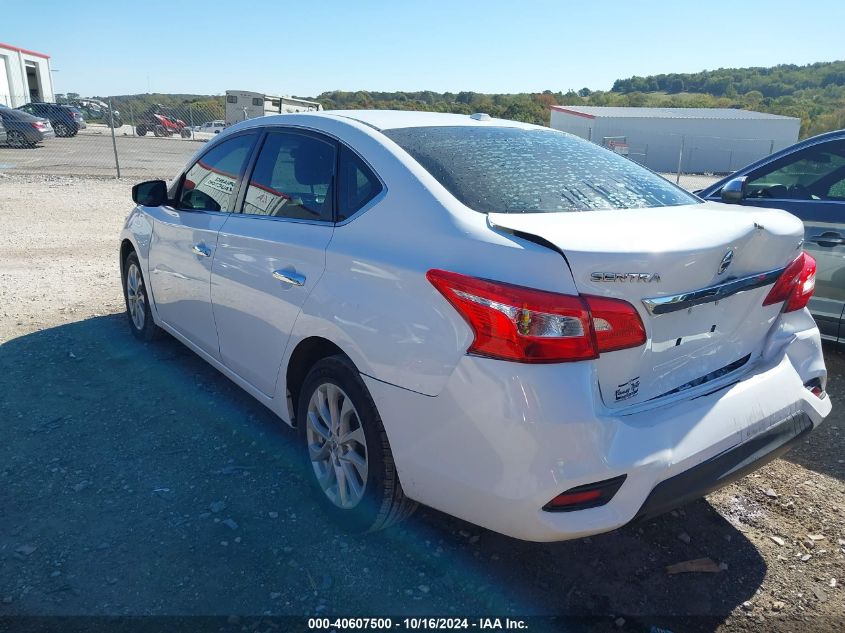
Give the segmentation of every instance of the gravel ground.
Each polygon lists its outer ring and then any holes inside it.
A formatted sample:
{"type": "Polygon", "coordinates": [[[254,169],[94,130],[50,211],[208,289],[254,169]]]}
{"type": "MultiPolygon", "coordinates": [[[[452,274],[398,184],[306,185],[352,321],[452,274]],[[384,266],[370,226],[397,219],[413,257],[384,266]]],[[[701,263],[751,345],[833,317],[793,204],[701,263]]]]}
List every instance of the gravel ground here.
{"type": "MultiPolygon", "coordinates": [[[[143,346],[131,337],[124,317],[116,257],[118,232],[129,207],[129,181],[38,176],[0,175],[0,413],[5,437],[0,446],[0,618],[11,615],[316,615],[460,615],[599,614],[592,630],[650,631],[653,625],[674,631],[843,630],[845,567],[845,468],[842,448],[845,417],[840,408],[802,446],[753,475],[679,511],[590,539],[554,544],[522,543],[424,508],[400,528],[355,538],[327,524],[307,493],[295,461],[296,437],[267,411],[173,339],[143,346]],[[668,574],[665,567],[700,557],[713,560],[713,572],[668,574]]],[[[836,403],[845,390],[843,354],[832,347],[826,351],[832,375],[829,390],[836,403]]]]}

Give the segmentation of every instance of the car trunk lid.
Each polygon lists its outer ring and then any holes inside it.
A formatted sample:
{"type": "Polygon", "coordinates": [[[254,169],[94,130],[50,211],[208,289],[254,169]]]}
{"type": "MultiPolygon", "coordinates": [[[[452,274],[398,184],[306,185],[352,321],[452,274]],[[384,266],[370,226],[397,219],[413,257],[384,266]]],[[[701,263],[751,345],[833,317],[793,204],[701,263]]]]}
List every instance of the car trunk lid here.
{"type": "Polygon", "coordinates": [[[713,203],[656,208],[558,213],[488,214],[489,222],[495,227],[543,240],[558,249],[565,257],[579,293],[626,300],[638,310],[648,335],[646,345],[602,354],[595,362],[604,405],[613,408],[625,407],[689,389],[739,369],[757,354],[782,305],[761,305],[782,268],[800,254],[803,232],[801,221],[784,211],[740,208],[713,203]]]}

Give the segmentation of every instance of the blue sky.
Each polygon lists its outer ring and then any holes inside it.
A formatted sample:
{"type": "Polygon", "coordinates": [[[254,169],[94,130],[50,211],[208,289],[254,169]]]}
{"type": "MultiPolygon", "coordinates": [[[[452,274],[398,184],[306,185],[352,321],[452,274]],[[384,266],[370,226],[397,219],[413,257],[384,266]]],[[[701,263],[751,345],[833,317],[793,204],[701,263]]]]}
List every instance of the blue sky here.
{"type": "Polygon", "coordinates": [[[845,59],[845,3],[841,0],[743,2],[712,0],[702,2],[595,0],[577,2],[536,0],[526,2],[490,0],[485,2],[372,0],[273,2],[269,0],[229,0],[222,2],[191,0],[144,0],[83,3],[67,0],[0,0],[0,41],[52,55],[55,91],[104,96],[148,91],[220,94],[231,88],[310,97],[326,90],[408,90],[514,92],[589,88],[608,89],[615,78],[669,72],[690,72],[721,67],[761,66],[845,59]]]}

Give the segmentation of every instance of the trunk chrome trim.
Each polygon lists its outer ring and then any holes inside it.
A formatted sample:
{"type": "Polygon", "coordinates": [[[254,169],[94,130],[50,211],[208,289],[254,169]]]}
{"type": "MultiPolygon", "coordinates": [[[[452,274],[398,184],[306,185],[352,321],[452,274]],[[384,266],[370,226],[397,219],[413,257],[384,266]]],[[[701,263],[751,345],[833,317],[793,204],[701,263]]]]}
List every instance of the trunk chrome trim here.
{"type": "Polygon", "coordinates": [[[699,305],[718,301],[736,294],[765,286],[774,283],[784,271],[786,267],[781,267],[772,270],[740,278],[730,279],[722,283],[700,289],[674,295],[660,297],[644,298],[642,302],[650,314],[657,315],[675,312],[699,305]]]}

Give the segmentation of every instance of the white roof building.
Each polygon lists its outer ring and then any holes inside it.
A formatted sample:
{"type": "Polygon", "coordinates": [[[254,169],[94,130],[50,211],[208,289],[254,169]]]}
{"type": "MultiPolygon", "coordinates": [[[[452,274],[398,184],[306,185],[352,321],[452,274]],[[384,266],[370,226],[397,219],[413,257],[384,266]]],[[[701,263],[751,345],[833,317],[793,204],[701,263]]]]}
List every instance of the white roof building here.
{"type": "Polygon", "coordinates": [[[680,166],[682,173],[727,173],[797,142],[801,119],[734,108],[660,108],[638,107],[552,106],[550,127],[577,135],[622,153],[656,171],[673,172],[680,166]]]}
{"type": "Polygon", "coordinates": [[[50,102],[55,101],[49,59],[49,55],[6,44],[0,42],[0,103],[13,108],[33,101],[50,102]]]}

